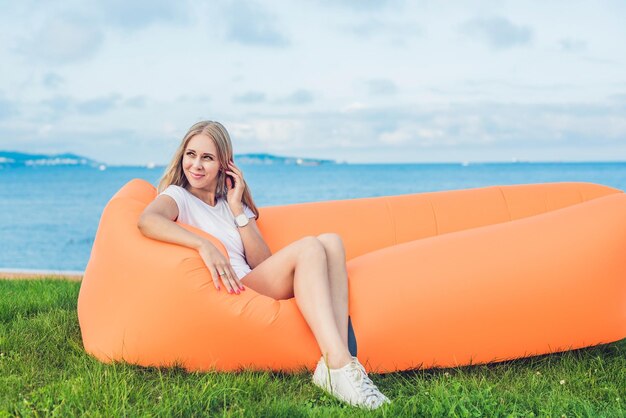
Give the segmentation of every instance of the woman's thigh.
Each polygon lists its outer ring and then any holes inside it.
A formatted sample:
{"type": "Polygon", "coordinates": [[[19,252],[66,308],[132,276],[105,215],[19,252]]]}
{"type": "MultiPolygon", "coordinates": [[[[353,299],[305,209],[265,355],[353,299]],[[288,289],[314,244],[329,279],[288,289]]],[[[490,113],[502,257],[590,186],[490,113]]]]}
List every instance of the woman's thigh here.
{"type": "Polygon", "coordinates": [[[295,269],[298,257],[301,251],[307,248],[323,248],[317,238],[311,236],[300,239],[286,246],[273,254],[253,269],[241,279],[243,284],[259,293],[269,296],[275,299],[288,299],[294,296],[293,286],[295,269]]]}

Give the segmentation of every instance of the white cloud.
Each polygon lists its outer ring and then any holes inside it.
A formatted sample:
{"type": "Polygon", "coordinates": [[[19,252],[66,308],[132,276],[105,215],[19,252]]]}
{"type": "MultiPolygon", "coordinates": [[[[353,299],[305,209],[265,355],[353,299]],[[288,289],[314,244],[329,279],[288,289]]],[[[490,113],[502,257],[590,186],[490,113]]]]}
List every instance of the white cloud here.
{"type": "Polygon", "coordinates": [[[43,137],[45,137],[49,136],[50,132],[53,130],[54,126],[50,124],[44,124],[46,125],[42,125],[38,130],[38,134],[43,137]]]}
{"type": "Polygon", "coordinates": [[[528,26],[514,24],[506,18],[500,17],[479,17],[468,20],[461,27],[461,31],[465,34],[471,37],[484,42],[494,49],[508,49],[513,47],[530,43],[532,39],[532,31],[528,26]]]}
{"type": "Polygon", "coordinates": [[[396,0],[321,0],[324,4],[331,7],[348,9],[352,11],[363,12],[379,12],[382,10],[390,8],[402,8],[404,1],[396,0]]]}
{"type": "Polygon", "coordinates": [[[235,0],[227,3],[224,14],[225,20],[227,25],[226,36],[228,40],[240,43],[246,45],[258,46],[281,47],[287,46],[289,42],[286,36],[278,29],[277,20],[273,15],[269,13],[258,3],[248,0],[235,0]]]}
{"type": "Polygon", "coordinates": [[[282,98],[277,101],[277,103],[284,104],[299,105],[303,105],[308,104],[314,101],[314,95],[311,91],[304,89],[298,89],[287,96],[282,98]]]}
{"type": "Polygon", "coordinates": [[[288,119],[268,119],[264,120],[254,120],[250,122],[251,139],[255,139],[265,144],[273,145],[297,142],[300,140],[299,129],[300,131],[300,123],[298,120],[288,119]]]}
{"type": "Polygon", "coordinates": [[[347,105],[341,109],[341,112],[346,113],[367,109],[369,107],[364,103],[360,102],[356,101],[358,102],[353,102],[347,105]]]}
{"type": "Polygon", "coordinates": [[[360,39],[368,39],[377,38],[388,39],[394,43],[404,45],[407,39],[419,38],[424,36],[424,29],[418,23],[409,21],[385,21],[378,18],[371,18],[357,23],[349,24],[346,28],[347,31],[360,39]]]}
{"type": "Polygon", "coordinates": [[[127,29],[134,30],[140,29],[152,24],[156,24],[160,22],[182,24],[188,22],[189,7],[187,1],[183,0],[176,1],[164,0],[135,0],[131,1],[123,0],[115,0],[97,1],[91,1],[92,8],[101,14],[104,22],[127,29]]]}
{"type": "Polygon", "coordinates": [[[265,93],[256,91],[249,91],[243,94],[235,96],[233,100],[238,103],[248,103],[250,104],[261,103],[265,101],[266,97],[265,93]]]}
{"type": "Polygon", "coordinates": [[[401,130],[397,130],[393,132],[386,132],[379,135],[379,140],[384,143],[391,144],[401,144],[409,141],[414,137],[410,133],[403,129],[401,130]]]}
{"type": "Polygon", "coordinates": [[[585,41],[579,39],[565,38],[559,41],[559,45],[562,50],[569,52],[577,52],[584,51],[587,46],[585,41]]]}
{"type": "Polygon", "coordinates": [[[445,135],[443,131],[439,129],[418,129],[416,133],[421,138],[428,140],[434,140],[438,138],[442,138],[445,135]]]}
{"type": "Polygon", "coordinates": [[[398,89],[396,85],[392,80],[386,79],[374,79],[367,82],[368,88],[371,95],[377,96],[392,95],[396,94],[398,89]]]}
{"type": "Polygon", "coordinates": [[[100,29],[89,22],[70,19],[55,19],[45,22],[43,26],[32,35],[22,41],[18,51],[33,61],[40,62],[50,62],[56,64],[62,64],[85,60],[95,55],[103,41],[104,36],[100,29]]]}
{"type": "Polygon", "coordinates": [[[14,116],[18,111],[18,104],[11,100],[5,99],[0,91],[0,121],[3,119],[7,119],[14,116]]]}
{"type": "Polygon", "coordinates": [[[54,89],[59,87],[65,82],[64,78],[57,74],[53,72],[49,72],[44,75],[44,76],[42,81],[45,86],[51,89],[54,89]]]}

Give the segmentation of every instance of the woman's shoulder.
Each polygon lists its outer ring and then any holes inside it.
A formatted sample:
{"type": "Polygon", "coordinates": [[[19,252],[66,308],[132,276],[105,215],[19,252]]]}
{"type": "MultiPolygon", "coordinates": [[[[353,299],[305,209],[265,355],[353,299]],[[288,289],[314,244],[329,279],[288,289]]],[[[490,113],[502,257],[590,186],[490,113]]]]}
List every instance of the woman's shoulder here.
{"type": "Polygon", "coordinates": [[[187,190],[181,186],[175,184],[171,184],[163,190],[174,189],[187,190]]]}
{"type": "Polygon", "coordinates": [[[178,197],[181,198],[188,198],[189,193],[184,187],[173,184],[168,186],[159,194],[164,194],[174,198],[178,197]]]}
{"type": "Polygon", "coordinates": [[[174,190],[182,192],[187,192],[187,190],[183,187],[175,184],[171,184],[164,189],[163,192],[170,190],[174,190]]]}

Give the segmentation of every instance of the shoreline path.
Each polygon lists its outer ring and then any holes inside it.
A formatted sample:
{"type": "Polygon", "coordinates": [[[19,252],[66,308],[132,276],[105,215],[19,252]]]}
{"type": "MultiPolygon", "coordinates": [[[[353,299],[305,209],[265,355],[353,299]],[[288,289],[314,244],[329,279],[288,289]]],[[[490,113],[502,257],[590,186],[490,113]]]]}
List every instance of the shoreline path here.
{"type": "Polygon", "coordinates": [[[55,279],[60,280],[81,281],[83,276],[83,272],[77,271],[58,271],[36,270],[31,270],[23,269],[25,270],[11,269],[0,269],[0,280],[23,279],[55,279]]]}

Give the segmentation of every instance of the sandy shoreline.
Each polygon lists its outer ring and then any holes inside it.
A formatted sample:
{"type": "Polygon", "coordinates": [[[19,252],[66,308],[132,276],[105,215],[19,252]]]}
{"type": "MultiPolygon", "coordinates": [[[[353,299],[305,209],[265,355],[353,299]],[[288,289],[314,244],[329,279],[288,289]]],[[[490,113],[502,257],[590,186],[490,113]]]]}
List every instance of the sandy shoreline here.
{"type": "Polygon", "coordinates": [[[56,271],[32,270],[4,270],[0,269],[0,280],[13,280],[36,279],[48,279],[63,280],[78,281],[82,280],[83,274],[82,272],[78,272],[70,271],[72,272],[56,271]]]}

